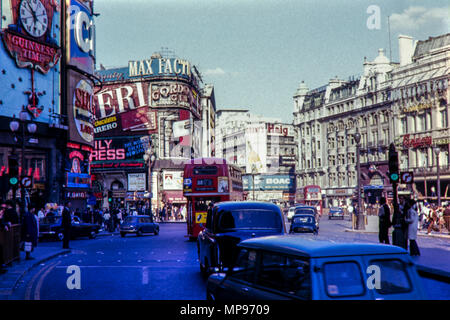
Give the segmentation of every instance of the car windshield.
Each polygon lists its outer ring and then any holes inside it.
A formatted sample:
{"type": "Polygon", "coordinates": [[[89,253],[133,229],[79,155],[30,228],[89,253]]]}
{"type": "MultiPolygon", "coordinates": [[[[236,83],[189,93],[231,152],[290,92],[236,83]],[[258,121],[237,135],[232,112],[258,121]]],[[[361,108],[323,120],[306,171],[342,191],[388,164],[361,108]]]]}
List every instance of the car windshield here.
{"type": "Polygon", "coordinates": [[[135,217],[127,217],[124,219],[124,223],[137,223],[137,218],[135,217]]]}
{"type": "Polygon", "coordinates": [[[282,229],[281,220],[278,212],[269,210],[257,209],[236,209],[238,210],[223,211],[219,220],[219,225],[220,229],[225,230],[248,229],[282,229]]]}
{"type": "Polygon", "coordinates": [[[311,208],[299,208],[295,209],[295,214],[313,214],[313,215],[315,214],[315,210],[311,208]]]}
{"type": "Polygon", "coordinates": [[[331,208],[330,211],[335,212],[341,212],[344,211],[340,208],[331,208]]]}
{"type": "Polygon", "coordinates": [[[40,219],[40,224],[56,224],[61,222],[62,217],[58,216],[48,216],[50,217],[45,217],[40,219]]]}
{"type": "Polygon", "coordinates": [[[313,224],[314,222],[314,217],[309,215],[304,215],[302,216],[294,216],[293,221],[293,223],[304,224],[313,224]]]}

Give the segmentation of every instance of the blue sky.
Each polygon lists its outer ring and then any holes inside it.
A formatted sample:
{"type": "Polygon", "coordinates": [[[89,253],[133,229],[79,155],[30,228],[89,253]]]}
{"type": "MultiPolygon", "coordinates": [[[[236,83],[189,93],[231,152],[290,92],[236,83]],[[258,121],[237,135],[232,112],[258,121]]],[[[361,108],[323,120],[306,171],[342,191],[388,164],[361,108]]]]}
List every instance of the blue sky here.
{"type": "Polygon", "coordinates": [[[302,80],[312,89],[326,84],[330,78],[338,77],[344,79],[361,74],[364,57],[371,61],[376,57],[379,48],[383,48],[389,58],[389,37],[387,20],[390,15],[392,61],[398,61],[398,34],[404,34],[420,40],[450,32],[449,27],[450,7],[447,0],[416,1],[396,0],[339,0],[333,1],[315,0],[120,0],[94,0],[95,12],[100,13],[96,20],[97,44],[97,68],[100,63],[107,67],[126,67],[129,60],[145,59],[164,48],[174,51],[175,55],[188,60],[197,66],[205,83],[212,83],[215,87],[216,108],[244,108],[261,115],[280,118],[289,124],[293,119],[293,95],[302,80]],[[380,10],[380,28],[370,29],[366,25],[373,12],[367,13],[369,6],[377,6],[380,10]]]}

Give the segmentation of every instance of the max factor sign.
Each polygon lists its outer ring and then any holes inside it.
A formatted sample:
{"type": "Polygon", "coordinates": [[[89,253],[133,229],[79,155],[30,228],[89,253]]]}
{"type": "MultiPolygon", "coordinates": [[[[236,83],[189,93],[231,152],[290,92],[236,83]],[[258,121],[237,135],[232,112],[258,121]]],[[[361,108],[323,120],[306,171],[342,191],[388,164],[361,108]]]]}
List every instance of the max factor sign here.
{"type": "Polygon", "coordinates": [[[161,58],[157,59],[153,59],[134,61],[129,61],[129,77],[145,76],[158,75],[178,75],[191,76],[191,71],[190,64],[188,61],[180,59],[168,59],[161,58]]]}

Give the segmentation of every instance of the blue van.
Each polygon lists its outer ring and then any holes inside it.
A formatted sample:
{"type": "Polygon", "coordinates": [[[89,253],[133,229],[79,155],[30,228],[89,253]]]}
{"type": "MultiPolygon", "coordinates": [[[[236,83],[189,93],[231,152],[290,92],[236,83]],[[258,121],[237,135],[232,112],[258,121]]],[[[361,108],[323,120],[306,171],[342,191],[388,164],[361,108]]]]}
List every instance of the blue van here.
{"type": "Polygon", "coordinates": [[[284,235],[286,236],[271,236],[244,240],[238,246],[240,250],[236,262],[226,273],[214,273],[207,280],[207,300],[329,300],[414,300],[426,298],[416,268],[407,251],[400,247],[382,244],[350,243],[337,243],[303,238],[296,236],[284,235]]]}

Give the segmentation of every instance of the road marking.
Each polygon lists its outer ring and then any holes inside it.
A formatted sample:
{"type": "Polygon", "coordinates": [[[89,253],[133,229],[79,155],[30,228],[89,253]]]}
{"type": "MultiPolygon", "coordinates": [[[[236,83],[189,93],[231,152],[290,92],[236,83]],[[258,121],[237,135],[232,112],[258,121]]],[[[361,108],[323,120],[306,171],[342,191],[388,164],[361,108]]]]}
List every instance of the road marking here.
{"type": "Polygon", "coordinates": [[[142,279],[142,283],[143,285],[147,285],[149,281],[149,279],[148,268],[146,267],[143,268],[142,279]]]}
{"type": "Polygon", "coordinates": [[[34,296],[34,300],[40,300],[40,294],[41,288],[45,278],[55,267],[61,263],[61,261],[59,261],[55,264],[54,264],[47,269],[40,279],[36,287],[34,296]]]}
{"type": "Polygon", "coordinates": [[[31,300],[31,292],[36,281],[43,273],[54,265],[56,266],[56,265],[60,263],[60,261],[56,262],[58,263],[53,262],[55,263],[50,264],[47,266],[38,271],[32,278],[27,287],[26,290],[24,299],[27,300],[31,300]]]}

